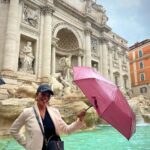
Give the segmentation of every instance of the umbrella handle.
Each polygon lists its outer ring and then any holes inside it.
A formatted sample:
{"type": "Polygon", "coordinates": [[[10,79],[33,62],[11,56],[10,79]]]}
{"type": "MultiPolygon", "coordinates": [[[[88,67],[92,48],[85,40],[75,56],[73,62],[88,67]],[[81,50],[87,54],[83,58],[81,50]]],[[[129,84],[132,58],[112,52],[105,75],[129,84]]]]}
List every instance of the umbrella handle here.
{"type": "Polygon", "coordinates": [[[82,112],[83,113],[85,114],[86,111],[92,107],[94,106],[90,105],[89,107],[77,115],[77,117],[80,117],[82,112]]]}
{"type": "Polygon", "coordinates": [[[87,109],[84,110],[86,111],[92,107],[94,106],[90,105],[87,109]]]}

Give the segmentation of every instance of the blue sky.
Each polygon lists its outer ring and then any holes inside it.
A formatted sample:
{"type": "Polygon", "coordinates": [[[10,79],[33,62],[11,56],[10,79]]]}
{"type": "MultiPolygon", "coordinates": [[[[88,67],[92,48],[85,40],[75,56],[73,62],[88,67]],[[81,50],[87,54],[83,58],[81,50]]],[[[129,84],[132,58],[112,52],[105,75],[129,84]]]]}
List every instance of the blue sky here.
{"type": "Polygon", "coordinates": [[[106,10],[106,13],[109,19],[108,23],[107,23],[112,29],[112,31],[116,33],[128,41],[128,45],[130,46],[137,42],[138,42],[142,41],[146,39],[150,39],[150,0],[96,0],[97,4],[103,5],[106,10]]]}

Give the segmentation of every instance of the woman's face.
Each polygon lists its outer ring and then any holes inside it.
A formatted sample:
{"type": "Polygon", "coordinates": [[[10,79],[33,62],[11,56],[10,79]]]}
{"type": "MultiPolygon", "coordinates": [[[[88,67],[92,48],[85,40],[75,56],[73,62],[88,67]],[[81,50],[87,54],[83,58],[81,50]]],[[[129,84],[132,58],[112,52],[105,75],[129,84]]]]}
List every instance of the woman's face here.
{"type": "Polygon", "coordinates": [[[38,105],[42,106],[46,106],[48,104],[48,100],[49,101],[51,96],[49,92],[41,92],[43,93],[40,92],[36,94],[36,98],[38,105]]]}

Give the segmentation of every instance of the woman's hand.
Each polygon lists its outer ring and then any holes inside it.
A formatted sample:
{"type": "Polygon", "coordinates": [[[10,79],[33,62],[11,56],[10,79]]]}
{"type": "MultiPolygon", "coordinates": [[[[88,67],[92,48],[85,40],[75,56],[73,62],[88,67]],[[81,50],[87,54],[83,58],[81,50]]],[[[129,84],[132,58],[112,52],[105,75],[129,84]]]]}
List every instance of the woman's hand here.
{"type": "Polygon", "coordinates": [[[80,112],[77,116],[81,122],[82,120],[83,122],[83,118],[84,119],[86,114],[86,110],[84,108],[84,110],[80,112]]]}

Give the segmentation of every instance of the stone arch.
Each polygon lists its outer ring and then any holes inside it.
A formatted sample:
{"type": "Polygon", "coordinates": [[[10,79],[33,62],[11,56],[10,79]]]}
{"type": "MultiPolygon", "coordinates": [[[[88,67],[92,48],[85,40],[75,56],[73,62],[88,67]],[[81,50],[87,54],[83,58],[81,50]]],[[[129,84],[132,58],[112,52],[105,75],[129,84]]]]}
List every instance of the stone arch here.
{"type": "Polygon", "coordinates": [[[60,30],[65,29],[70,30],[75,36],[78,42],[80,50],[81,49],[83,49],[81,38],[78,32],[79,31],[76,31],[75,27],[74,27],[69,24],[64,22],[61,22],[57,24],[53,27],[52,34],[54,38],[57,38],[57,35],[60,30]]]}

